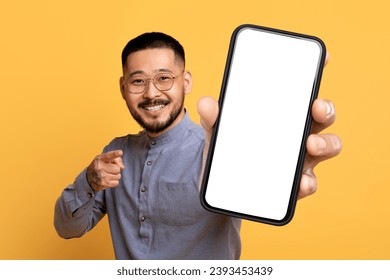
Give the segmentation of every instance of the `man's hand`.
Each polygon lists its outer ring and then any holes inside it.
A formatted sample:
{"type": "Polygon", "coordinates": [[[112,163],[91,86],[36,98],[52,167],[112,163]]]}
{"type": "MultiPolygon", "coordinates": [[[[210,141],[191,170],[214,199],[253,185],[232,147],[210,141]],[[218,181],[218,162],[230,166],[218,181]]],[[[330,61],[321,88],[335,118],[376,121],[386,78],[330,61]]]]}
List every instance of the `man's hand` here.
{"type": "Polygon", "coordinates": [[[109,152],[98,155],[91,163],[87,169],[87,180],[89,184],[94,191],[99,191],[108,188],[112,188],[118,186],[121,176],[121,172],[125,167],[122,160],[123,150],[115,150],[109,152]]]}

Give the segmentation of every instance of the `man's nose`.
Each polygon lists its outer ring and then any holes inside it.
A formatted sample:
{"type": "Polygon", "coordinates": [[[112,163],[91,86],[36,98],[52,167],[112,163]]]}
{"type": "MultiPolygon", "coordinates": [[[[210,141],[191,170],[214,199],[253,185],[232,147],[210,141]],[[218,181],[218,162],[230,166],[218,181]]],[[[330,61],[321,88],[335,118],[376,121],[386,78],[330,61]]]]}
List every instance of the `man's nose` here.
{"type": "Polygon", "coordinates": [[[158,90],[154,84],[152,80],[149,80],[149,81],[146,86],[146,88],[144,94],[144,98],[147,99],[153,99],[161,95],[161,91],[158,90]]]}

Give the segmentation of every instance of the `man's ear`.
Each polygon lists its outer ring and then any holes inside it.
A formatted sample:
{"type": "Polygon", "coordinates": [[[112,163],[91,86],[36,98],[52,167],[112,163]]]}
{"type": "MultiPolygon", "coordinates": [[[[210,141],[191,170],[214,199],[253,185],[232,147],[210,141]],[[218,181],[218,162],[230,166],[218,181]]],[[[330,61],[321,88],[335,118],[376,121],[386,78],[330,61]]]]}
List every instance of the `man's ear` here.
{"type": "Polygon", "coordinates": [[[121,94],[123,99],[125,99],[125,92],[126,94],[124,82],[124,77],[122,77],[124,76],[120,77],[119,82],[121,94]]]}
{"type": "Polygon", "coordinates": [[[192,90],[192,74],[190,72],[186,71],[184,74],[184,90],[185,94],[189,94],[192,90]]]}

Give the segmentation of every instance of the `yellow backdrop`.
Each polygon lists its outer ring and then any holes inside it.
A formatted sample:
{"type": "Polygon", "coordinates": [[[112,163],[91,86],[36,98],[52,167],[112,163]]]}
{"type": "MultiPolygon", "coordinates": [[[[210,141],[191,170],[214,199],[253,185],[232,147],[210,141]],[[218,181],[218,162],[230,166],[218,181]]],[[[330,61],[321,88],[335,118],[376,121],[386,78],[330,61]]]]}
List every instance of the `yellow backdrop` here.
{"type": "Polygon", "coordinates": [[[150,1],[60,1],[38,0],[33,1],[2,1],[0,11],[0,89],[1,147],[0,180],[1,184],[0,205],[0,259],[110,259],[114,258],[106,217],[96,228],[81,239],[63,240],[58,237],[53,227],[53,209],[55,201],[61,192],[107,143],[116,136],[137,132],[139,128],[132,120],[119,94],[118,79],[121,74],[120,55],[123,46],[130,38],[147,31],[163,31],[176,37],[187,48],[188,68],[193,72],[194,86],[193,93],[187,96],[186,105],[193,119],[197,121],[196,102],[200,96],[207,95],[218,97],[231,31],[240,24],[251,23],[315,35],[324,40],[331,55],[331,60],[324,74],[320,96],[334,101],[339,118],[330,131],[337,133],[343,138],[344,149],[339,157],[323,164],[316,169],[320,188],[315,195],[299,202],[294,220],[286,227],[274,227],[246,221],[242,228],[243,248],[242,259],[390,259],[390,190],[388,177],[390,164],[389,64],[390,60],[389,7],[386,0],[358,1],[314,1],[310,0],[292,1],[188,1],[184,0],[150,1]]]}

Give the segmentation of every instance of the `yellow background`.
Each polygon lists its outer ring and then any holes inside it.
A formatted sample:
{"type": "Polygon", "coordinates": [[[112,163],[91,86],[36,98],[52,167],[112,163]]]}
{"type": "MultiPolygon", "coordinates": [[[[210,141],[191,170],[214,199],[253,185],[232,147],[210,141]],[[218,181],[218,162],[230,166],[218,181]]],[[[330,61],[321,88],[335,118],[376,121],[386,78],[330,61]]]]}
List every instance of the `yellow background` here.
{"type": "Polygon", "coordinates": [[[118,79],[121,74],[120,52],[130,38],[148,31],[163,31],[176,37],[186,48],[188,67],[194,76],[194,90],[187,98],[186,105],[193,119],[198,122],[195,104],[201,95],[218,96],[231,32],[239,24],[250,23],[315,35],[324,40],[331,55],[331,60],[324,73],[320,96],[332,100],[336,105],[338,116],[337,122],[329,131],[337,133],[343,138],[344,148],[340,156],[323,164],[316,169],[319,183],[318,193],[299,202],[294,220],[286,227],[275,227],[246,221],[242,228],[243,259],[390,259],[390,197],[389,172],[390,162],[389,103],[390,22],[388,1],[341,1],[337,0],[319,1],[306,0],[296,1],[188,1],[184,0],[156,1],[43,1],[1,1],[0,8],[0,132],[1,157],[0,170],[0,259],[112,259],[114,256],[106,217],[96,228],[81,239],[63,240],[58,237],[53,227],[53,209],[55,201],[61,192],[113,137],[139,131],[138,126],[133,122],[119,93],[118,79]]]}

